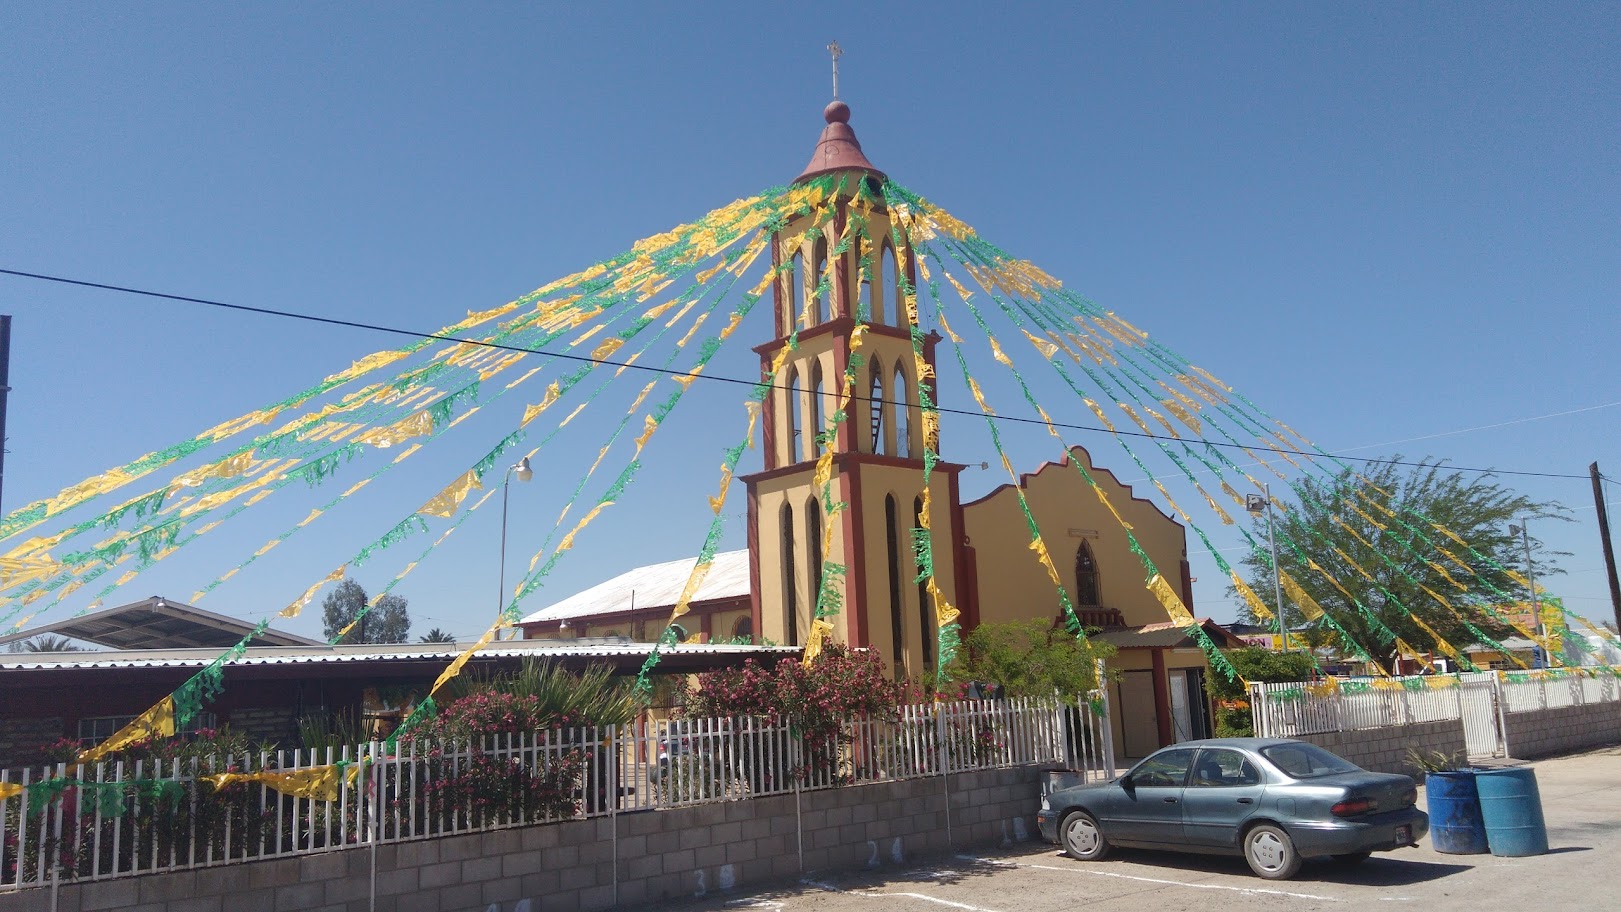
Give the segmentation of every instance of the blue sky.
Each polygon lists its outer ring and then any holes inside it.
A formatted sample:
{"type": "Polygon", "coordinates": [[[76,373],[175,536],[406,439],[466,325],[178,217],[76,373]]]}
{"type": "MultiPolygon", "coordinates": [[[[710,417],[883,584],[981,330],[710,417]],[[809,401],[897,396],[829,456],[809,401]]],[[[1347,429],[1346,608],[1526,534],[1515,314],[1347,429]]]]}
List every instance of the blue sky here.
{"type": "MultiPolygon", "coordinates": [[[[1613,65],[1621,13],[1614,4],[850,4],[297,4],[264,9],[200,4],[9,6],[0,12],[0,266],[424,330],[507,300],[724,203],[794,178],[809,157],[829,94],[826,42],[843,45],[842,91],[867,154],[893,177],[1210,370],[1333,452],[1446,458],[1461,466],[1581,475],[1591,461],[1621,478],[1621,386],[1615,369],[1621,284],[1621,69],[1613,65]]],[[[376,335],[0,277],[0,309],[15,315],[5,507],[12,508],[283,396],[393,341],[376,335]]],[[[702,413],[736,415],[734,389],[694,403],[610,526],[581,546],[525,608],[536,608],[627,567],[695,553],[721,448],[702,413]]],[[[494,607],[498,515],[488,509],[404,587],[418,624],[475,634],[494,607]]],[[[340,521],[282,562],[268,562],[210,597],[205,607],[250,618],[275,610],[427,488],[415,488],[340,521]]],[[[1572,523],[1534,528],[1552,548],[1572,552],[1555,587],[1571,608],[1601,619],[1610,615],[1587,480],[1504,477],[1517,490],[1571,506],[1572,523]]],[[[161,565],[125,594],[181,597],[246,553],[223,544],[182,566],[161,565]]],[[[556,505],[513,488],[513,562],[520,565],[550,528],[556,505]]],[[[1232,615],[1212,569],[1197,565],[1196,613],[1232,615]]],[[[1033,437],[1017,461],[1027,469],[1053,456],[1033,437]]],[[[1001,478],[970,471],[964,494],[975,497],[1001,478]]],[[[1117,450],[1098,444],[1097,457],[1131,479],[1117,450]]]]}

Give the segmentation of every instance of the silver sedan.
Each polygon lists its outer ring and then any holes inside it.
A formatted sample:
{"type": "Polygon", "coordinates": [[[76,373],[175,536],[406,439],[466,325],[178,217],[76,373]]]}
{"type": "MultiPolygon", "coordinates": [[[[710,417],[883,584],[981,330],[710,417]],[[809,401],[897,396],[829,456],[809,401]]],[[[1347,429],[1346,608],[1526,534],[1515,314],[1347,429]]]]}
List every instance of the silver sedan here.
{"type": "Polygon", "coordinates": [[[1358,863],[1373,853],[1414,845],[1428,830],[1428,815],[1415,807],[1416,787],[1410,777],[1369,772],[1313,744],[1283,739],[1233,738],[1185,742],[1155,752],[1118,779],[1060,790],[1042,800],[1037,822],[1046,841],[1061,844],[1068,855],[1081,860],[1102,859],[1113,846],[1244,856],[1254,873],[1266,879],[1287,879],[1298,872],[1305,857],[1328,856],[1344,863],[1358,863]]]}

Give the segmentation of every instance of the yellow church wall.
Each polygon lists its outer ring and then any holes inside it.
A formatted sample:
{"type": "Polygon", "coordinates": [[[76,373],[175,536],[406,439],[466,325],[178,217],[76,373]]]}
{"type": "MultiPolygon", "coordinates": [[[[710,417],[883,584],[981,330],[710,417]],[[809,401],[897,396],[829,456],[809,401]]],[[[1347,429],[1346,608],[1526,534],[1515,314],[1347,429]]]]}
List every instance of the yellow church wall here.
{"type": "MultiPolygon", "coordinates": [[[[920,605],[911,535],[916,501],[922,492],[919,468],[865,463],[860,466],[859,501],[862,514],[867,517],[862,556],[866,570],[863,602],[867,619],[867,643],[876,647],[893,668],[897,657],[891,610],[889,572],[889,540],[885,532],[886,498],[895,497],[902,646],[899,657],[906,676],[917,676],[933,666],[935,637],[933,605],[920,605]]],[[[956,568],[949,474],[938,469],[931,477],[931,519],[934,571],[937,584],[949,603],[961,609],[956,584],[956,568]]]]}
{"type": "MultiPolygon", "coordinates": [[[[812,577],[811,544],[809,538],[811,502],[810,466],[806,470],[760,481],[756,489],[756,506],[759,529],[757,558],[760,571],[761,635],[776,643],[802,645],[814,615],[816,592],[820,582],[812,577]],[[794,635],[790,635],[784,606],[787,592],[786,557],[784,550],[782,514],[784,506],[792,507],[795,550],[793,573],[797,608],[794,635]]],[[[832,538],[827,554],[832,561],[842,563],[846,548],[841,516],[827,517],[822,504],[817,504],[823,523],[832,525],[832,538]]],[[[844,642],[852,641],[846,626],[850,619],[847,611],[834,618],[835,638],[844,642]]],[[[845,481],[836,474],[833,480],[833,497],[840,500],[849,498],[845,481]]],[[[835,588],[844,596],[847,592],[848,579],[836,581],[835,588]]]]}
{"type": "MultiPolygon", "coordinates": [[[[1046,464],[1033,473],[1022,476],[1026,499],[1064,586],[1074,602],[1076,558],[1081,541],[1089,541],[1097,564],[1101,607],[1117,609],[1128,627],[1168,620],[1163,606],[1145,587],[1146,574],[1123,529],[1078,472],[1067,462],[1046,464]]],[[[976,553],[981,623],[1056,617],[1060,610],[1055,587],[1030,546],[1030,535],[1014,488],[1007,484],[982,499],[964,506],[965,530],[976,553]]],[[[1185,554],[1185,529],[1151,503],[1133,498],[1131,488],[1118,482],[1109,471],[1096,468],[1086,450],[1075,446],[1071,452],[1089,471],[1116,510],[1132,527],[1137,539],[1174,590],[1183,595],[1181,563],[1185,554]]]]}

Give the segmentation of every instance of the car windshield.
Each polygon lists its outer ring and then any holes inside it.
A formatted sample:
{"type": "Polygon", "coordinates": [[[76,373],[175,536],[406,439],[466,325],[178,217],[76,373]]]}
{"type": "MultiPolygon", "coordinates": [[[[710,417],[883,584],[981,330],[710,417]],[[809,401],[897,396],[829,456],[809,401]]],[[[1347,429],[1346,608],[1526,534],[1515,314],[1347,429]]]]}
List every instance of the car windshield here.
{"type": "Polygon", "coordinates": [[[1261,749],[1261,753],[1282,772],[1294,778],[1311,778],[1360,770],[1357,766],[1319,747],[1308,743],[1300,742],[1268,746],[1261,749]]]}

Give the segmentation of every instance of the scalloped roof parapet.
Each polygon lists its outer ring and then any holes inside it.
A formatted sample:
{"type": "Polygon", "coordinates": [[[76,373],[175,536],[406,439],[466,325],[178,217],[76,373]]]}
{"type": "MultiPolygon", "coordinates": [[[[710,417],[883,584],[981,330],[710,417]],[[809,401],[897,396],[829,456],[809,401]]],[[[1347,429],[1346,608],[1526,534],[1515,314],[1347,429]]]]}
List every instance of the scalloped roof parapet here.
{"type": "MultiPolygon", "coordinates": [[[[1153,507],[1166,519],[1180,527],[1183,523],[1154,501],[1137,495],[1133,486],[1120,480],[1109,468],[1097,465],[1091,457],[1090,452],[1080,445],[1070,446],[1068,458],[1073,459],[1076,450],[1085,455],[1085,462],[1093,473],[1104,473],[1116,486],[1125,491],[1133,501],[1145,503],[1153,507]]],[[[1061,467],[1064,462],[1048,460],[1044,462],[1033,471],[1020,473],[1018,487],[1028,489],[1030,480],[1055,467],[1061,467]]],[[[962,503],[965,509],[988,501],[1004,490],[1010,490],[1015,486],[1011,483],[1004,482],[977,499],[962,503]]]]}

